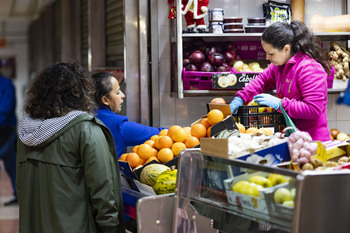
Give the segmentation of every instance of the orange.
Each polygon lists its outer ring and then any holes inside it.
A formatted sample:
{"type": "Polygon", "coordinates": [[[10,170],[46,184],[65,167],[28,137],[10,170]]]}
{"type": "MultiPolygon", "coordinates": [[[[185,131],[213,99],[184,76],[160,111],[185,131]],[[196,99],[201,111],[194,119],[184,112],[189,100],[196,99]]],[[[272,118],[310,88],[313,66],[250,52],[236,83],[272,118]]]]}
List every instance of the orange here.
{"type": "Polygon", "coordinates": [[[158,135],[159,136],[166,136],[168,131],[168,129],[164,129],[160,131],[158,135]]]}
{"type": "Polygon", "coordinates": [[[148,158],[145,162],[145,164],[153,160],[155,160],[159,162],[160,162],[158,158],[156,156],[152,156],[148,158]]]}
{"type": "Polygon", "coordinates": [[[188,132],[182,128],[179,128],[175,130],[172,135],[172,140],[175,142],[184,142],[188,136],[188,132]]]}
{"type": "Polygon", "coordinates": [[[209,137],[210,137],[211,132],[211,128],[213,127],[209,127],[207,130],[207,132],[206,136],[209,137]]]}
{"type": "Polygon", "coordinates": [[[159,150],[163,149],[164,148],[171,148],[172,144],[173,144],[173,140],[168,136],[160,136],[156,139],[155,143],[155,147],[159,150]]]}
{"type": "Polygon", "coordinates": [[[149,145],[147,144],[143,144],[139,145],[139,146],[137,150],[137,153],[140,157],[141,159],[146,160],[150,157],[154,155],[155,152],[153,151],[156,150],[149,145]]]}
{"type": "Polygon", "coordinates": [[[223,120],[224,119],[224,115],[223,115],[222,111],[221,111],[217,109],[212,109],[207,115],[207,119],[211,126],[212,125],[213,125],[223,120]]]}
{"type": "Polygon", "coordinates": [[[125,161],[125,159],[128,153],[125,153],[121,155],[119,159],[119,161],[125,161]]]}
{"type": "Polygon", "coordinates": [[[187,126],[188,127],[183,127],[183,128],[185,131],[187,135],[188,136],[186,137],[191,136],[191,127],[187,126]]]}
{"type": "Polygon", "coordinates": [[[191,131],[191,135],[196,137],[198,138],[205,137],[207,132],[207,128],[202,124],[194,124],[193,126],[192,124],[191,131]]]}
{"type": "MultiPolygon", "coordinates": [[[[144,162],[147,161],[141,158],[140,159],[140,166],[141,166],[146,163],[144,162]]],[[[135,170],[137,168],[136,166],[135,170]]]]}
{"type": "Polygon", "coordinates": [[[175,142],[172,146],[172,148],[171,148],[175,156],[178,156],[181,151],[185,149],[186,149],[186,145],[182,142],[175,142]]]}
{"type": "Polygon", "coordinates": [[[155,148],[155,141],[154,141],[150,139],[146,141],[145,140],[144,144],[148,144],[149,145],[153,148],[155,148]]]}
{"type": "Polygon", "coordinates": [[[137,153],[137,148],[138,150],[139,145],[137,145],[133,147],[131,151],[131,152],[136,153],[137,153]]]}
{"type": "Polygon", "coordinates": [[[202,118],[200,122],[200,124],[202,124],[207,128],[209,128],[211,126],[210,123],[209,123],[207,118],[205,117],[206,118],[202,118]]]}
{"type": "Polygon", "coordinates": [[[185,146],[188,148],[192,148],[198,145],[199,143],[200,145],[200,142],[198,138],[193,136],[191,136],[187,138],[185,142],[185,146]]]}
{"type": "Polygon", "coordinates": [[[130,164],[128,165],[132,168],[135,168],[141,164],[141,160],[138,154],[131,152],[133,153],[130,153],[127,155],[125,160],[130,164]]]}
{"type": "Polygon", "coordinates": [[[174,157],[173,151],[169,148],[165,148],[161,149],[158,153],[158,157],[161,163],[165,163],[173,159],[174,157]]]}
{"type": "Polygon", "coordinates": [[[255,127],[249,127],[246,131],[245,133],[249,133],[247,134],[253,133],[257,133],[258,131],[259,130],[255,127]]]}
{"type": "Polygon", "coordinates": [[[173,132],[178,129],[183,127],[179,126],[180,125],[174,125],[170,127],[167,132],[167,137],[168,135],[171,139],[172,138],[173,132]]]}
{"type": "Polygon", "coordinates": [[[239,129],[240,133],[245,133],[246,131],[245,126],[244,125],[240,123],[236,123],[237,128],[239,129]]]}
{"type": "Polygon", "coordinates": [[[154,135],[149,139],[154,141],[155,141],[155,140],[158,136],[159,135],[154,135]]]}

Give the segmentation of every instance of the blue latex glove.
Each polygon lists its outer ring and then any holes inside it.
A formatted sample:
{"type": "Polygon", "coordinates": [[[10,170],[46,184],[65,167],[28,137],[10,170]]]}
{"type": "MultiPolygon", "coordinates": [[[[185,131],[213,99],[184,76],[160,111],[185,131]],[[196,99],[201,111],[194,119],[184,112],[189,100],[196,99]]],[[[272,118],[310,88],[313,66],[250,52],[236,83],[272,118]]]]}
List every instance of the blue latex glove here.
{"type": "Polygon", "coordinates": [[[278,98],[269,94],[259,94],[255,96],[254,97],[254,101],[260,105],[265,105],[274,108],[276,111],[279,107],[279,103],[281,102],[281,99],[278,98]]]}
{"type": "Polygon", "coordinates": [[[231,111],[234,115],[237,112],[239,107],[242,106],[243,106],[244,102],[240,97],[236,97],[231,101],[230,106],[231,111]]]}

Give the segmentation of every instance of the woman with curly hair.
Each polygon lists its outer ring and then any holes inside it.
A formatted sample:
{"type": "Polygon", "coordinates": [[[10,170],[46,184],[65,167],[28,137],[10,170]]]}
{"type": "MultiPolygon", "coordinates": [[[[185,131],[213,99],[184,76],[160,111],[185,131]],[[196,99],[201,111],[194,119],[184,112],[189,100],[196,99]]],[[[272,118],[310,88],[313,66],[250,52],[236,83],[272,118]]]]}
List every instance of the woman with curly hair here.
{"type": "Polygon", "coordinates": [[[90,74],[79,65],[75,63],[61,63],[48,66],[32,81],[24,109],[26,114],[19,123],[18,132],[17,176],[16,185],[18,195],[20,212],[19,223],[20,232],[33,233],[92,232],[125,232],[120,180],[118,164],[116,162],[116,151],[113,138],[110,132],[93,114],[97,106],[94,98],[95,86],[90,74]]]}
{"type": "Polygon", "coordinates": [[[262,46],[266,53],[266,57],[271,63],[267,69],[266,69],[254,79],[242,90],[238,91],[230,105],[232,113],[235,113],[239,107],[253,99],[260,105],[266,105],[277,110],[282,106],[291,118],[298,129],[309,133],[314,140],[326,141],[330,139],[327,116],[327,75],[330,69],[319,44],[316,40],[314,36],[302,22],[297,21],[293,21],[289,24],[286,22],[277,22],[272,24],[263,32],[261,40],[262,46]],[[276,89],[277,97],[269,94],[261,94],[268,90],[276,89]]]}

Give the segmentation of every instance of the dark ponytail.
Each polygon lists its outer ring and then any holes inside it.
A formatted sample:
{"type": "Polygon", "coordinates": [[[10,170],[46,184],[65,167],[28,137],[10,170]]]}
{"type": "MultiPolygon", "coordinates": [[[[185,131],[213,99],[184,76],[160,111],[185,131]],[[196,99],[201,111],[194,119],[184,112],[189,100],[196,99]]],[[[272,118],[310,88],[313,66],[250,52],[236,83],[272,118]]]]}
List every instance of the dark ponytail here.
{"type": "Polygon", "coordinates": [[[315,37],[306,26],[305,24],[299,21],[294,20],[289,24],[286,22],[276,22],[271,25],[266,29],[262,35],[262,40],[267,43],[271,44],[275,48],[281,50],[285,45],[290,44],[291,46],[291,53],[294,54],[301,52],[305,54],[314,59],[321,64],[327,73],[329,73],[330,69],[321,47],[317,41],[315,37]]]}

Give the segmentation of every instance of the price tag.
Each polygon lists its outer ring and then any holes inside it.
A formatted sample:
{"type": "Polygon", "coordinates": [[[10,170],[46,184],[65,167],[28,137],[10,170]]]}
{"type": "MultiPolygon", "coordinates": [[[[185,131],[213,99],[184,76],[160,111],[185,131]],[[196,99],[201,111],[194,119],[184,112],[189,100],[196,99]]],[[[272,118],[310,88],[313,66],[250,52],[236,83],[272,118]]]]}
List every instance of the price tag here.
{"type": "Polygon", "coordinates": [[[324,163],[327,162],[327,147],[320,142],[318,141],[316,141],[317,145],[318,145],[317,150],[317,159],[318,159],[324,162],[324,163]]]}

